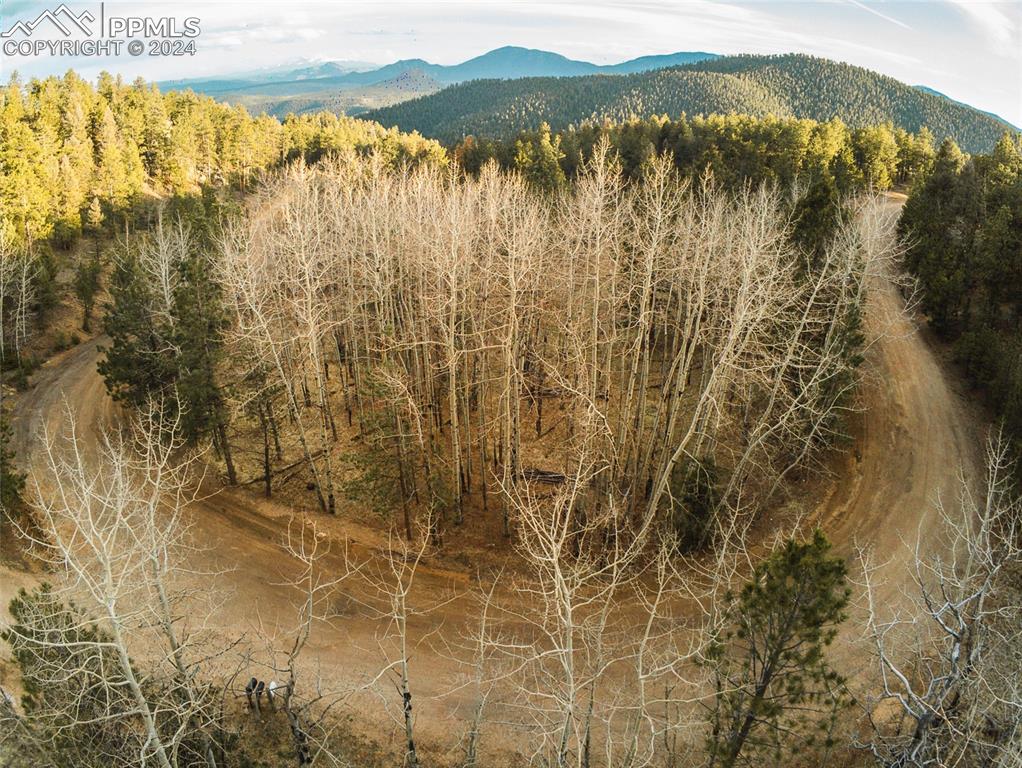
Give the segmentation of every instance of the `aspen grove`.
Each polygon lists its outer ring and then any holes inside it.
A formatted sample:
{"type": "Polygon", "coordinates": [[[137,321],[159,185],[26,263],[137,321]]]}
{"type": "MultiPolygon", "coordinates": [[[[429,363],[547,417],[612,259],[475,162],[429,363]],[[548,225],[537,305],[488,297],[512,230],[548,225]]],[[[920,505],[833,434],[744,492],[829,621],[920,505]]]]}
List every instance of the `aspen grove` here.
{"type": "Polygon", "coordinates": [[[506,536],[517,532],[534,488],[572,489],[572,509],[566,512],[577,550],[590,526],[644,543],[654,528],[671,527],[689,550],[703,548],[749,517],[789,475],[807,466],[841,433],[844,413],[850,409],[863,337],[859,321],[869,277],[893,254],[890,220],[870,198],[849,203],[830,240],[810,250],[792,239],[793,195],[768,187],[720,191],[709,177],[695,183],[677,177],[669,158],[651,160],[640,183],[625,183],[616,159],[604,145],[568,192],[544,195],[492,163],[476,178],[431,165],[394,169],[373,156],[290,166],[265,184],[219,240],[218,275],[233,316],[229,342],[249,365],[247,401],[280,402],[289,417],[275,428],[295,431],[320,509],[334,512],[344,492],[338,465],[339,425],[353,427],[373,465],[359,464],[361,473],[380,472],[409,539],[418,515],[434,520],[435,538],[470,515],[499,515],[506,536]]]}

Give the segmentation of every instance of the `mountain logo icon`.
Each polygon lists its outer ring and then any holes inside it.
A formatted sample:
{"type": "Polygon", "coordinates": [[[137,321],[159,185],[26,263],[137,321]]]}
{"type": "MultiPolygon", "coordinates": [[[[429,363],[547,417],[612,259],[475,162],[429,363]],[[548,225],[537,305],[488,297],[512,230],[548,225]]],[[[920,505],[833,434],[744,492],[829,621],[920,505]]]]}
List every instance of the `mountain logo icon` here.
{"type": "Polygon", "coordinates": [[[33,33],[44,21],[48,21],[54,26],[66,37],[71,37],[75,27],[87,36],[92,36],[93,31],[90,25],[96,20],[94,15],[87,10],[78,15],[74,13],[63,3],[53,10],[45,9],[34,21],[18,21],[8,30],[0,34],[1,38],[10,38],[20,31],[25,37],[30,37],[33,33]]]}

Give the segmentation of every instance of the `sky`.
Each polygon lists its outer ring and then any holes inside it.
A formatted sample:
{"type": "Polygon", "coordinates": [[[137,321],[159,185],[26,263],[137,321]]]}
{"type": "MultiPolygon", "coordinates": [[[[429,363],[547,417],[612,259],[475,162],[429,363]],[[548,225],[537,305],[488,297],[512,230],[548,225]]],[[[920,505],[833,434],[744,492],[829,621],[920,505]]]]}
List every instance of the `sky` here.
{"type": "MultiPolygon", "coordinates": [[[[921,84],[1022,126],[1022,0],[991,2],[984,0],[666,0],[559,2],[464,0],[456,2],[346,2],[342,0],[311,2],[262,1],[156,2],[105,2],[104,17],[172,18],[180,28],[186,16],[200,19],[194,56],[133,56],[123,50],[119,56],[0,55],[0,76],[5,80],[15,68],[25,77],[62,73],[71,67],[90,78],[103,69],[125,76],[161,80],[212,76],[321,60],[335,60],[382,64],[405,58],[421,58],[437,64],[453,64],[508,44],[553,51],[574,58],[605,64],[645,55],[684,51],[705,51],[723,54],[803,52],[863,66],[914,85],[921,84]]],[[[56,10],[60,1],[0,0],[0,29],[7,31],[19,20],[34,20],[45,8],[56,10]]],[[[66,4],[77,15],[87,10],[98,17],[100,2],[66,4]]],[[[39,27],[32,37],[60,38],[59,31],[39,27]]]]}

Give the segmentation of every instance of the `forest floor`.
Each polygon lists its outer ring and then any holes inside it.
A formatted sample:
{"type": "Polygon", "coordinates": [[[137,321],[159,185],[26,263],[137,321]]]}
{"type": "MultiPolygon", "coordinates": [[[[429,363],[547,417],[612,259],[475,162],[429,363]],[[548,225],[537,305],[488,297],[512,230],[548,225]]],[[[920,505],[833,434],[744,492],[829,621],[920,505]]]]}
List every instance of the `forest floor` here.
{"type": "MultiPolygon", "coordinates": [[[[897,287],[883,280],[872,289],[867,321],[877,340],[867,352],[860,398],[864,410],[853,418],[851,446],[831,460],[832,476],[808,481],[805,492],[814,499],[804,520],[821,525],[841,553],[851,558],[859,547],[870,547],[882,564],[881,603],[893,607],[910,581],[911,550],[919,534],[927,546],[938,529],[935,502],[954,503],[960,490],[960,471],[971,484],[979,477],[982,419],[964,387],[946,367],[907,312],[897,287]]],[[[212,477],[204,484],[203,497],[189,507],[188,518],[196,541],[203,545],[190,565],[201,572],[214,573],[218,589],[226,594],[214,611],[208,626],[222,637],[270,638],[281,646],[293,630],[297,592],[281,583],[296,574],[295,562],[281,547],[293,509],[258,496],[260,485],[245,489],[222,489],[212,477]]],[[[478,544],[471,559],[431,558],[424,561],[411,602],[430,611],[411,620],[413,680],[421,742],[451,742],[455,719],[463,723],[474,701],[467,690],[457,688],[465,672],[443,643],[457,637],[470,613],[467,596],[481,569],[498,565],[507,555],[507,546],[495,546],[487,557],[485,544],[478,544]]],[[[92,339],[51,359],[34,374],[31,388],[19,398],[13,413],[15,451],[44,482],[45,462],[39,447],[43,428],[57,434],[70,411],[88,448],[95,449],[96,437],[116,412],[96,368],[102,339],[92,339]]],[[[304,658],[318,665],[324,684],[355,690],[385,667],[381,639],[387,625],[353,599],[336,604],[337,619],[316,625],[304,658]]],[[[355,559],[379,563],[389,544],[385,528],[317,515],[317,523],[339,551],[346,548],[355,559]]],[[[6,604],[15,588],[32,578],[0,563],[0,601],[6,604]]],[[[398,745],[398,730],[376,723],[364,732],[386,752],[398,745]]],[[[389,681],[372,689],[395,719],[400,717],[400,699],[389,681]]],[[[791,516],[779,511],[757,527],[759,533],[791,524],[791,516]]],[[[339,572],[345,565],[336,553],[324,561],[327,571],[339,572]]],[[[197,577],[196,585],[207,586],[211,577],[197,577]]]]}

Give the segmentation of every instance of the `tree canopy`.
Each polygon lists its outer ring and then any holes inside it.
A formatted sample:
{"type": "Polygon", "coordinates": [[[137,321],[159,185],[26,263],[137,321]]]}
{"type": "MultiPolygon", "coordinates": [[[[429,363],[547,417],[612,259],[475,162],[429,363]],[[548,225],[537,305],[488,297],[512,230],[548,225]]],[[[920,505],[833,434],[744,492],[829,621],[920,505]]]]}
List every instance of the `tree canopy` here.
{"type": "Polygon", "coordinates": [[[92,85],[71,70],[61,78],[52,76],[23,83],[15,72],[0,93],[0,226],[11,241],[39,241],[54,235],[66,242],[102,218],[121,213],[148,197],[196,191],[202,185],[235,184],[244,188],[261,171],[298,156],[314,159],[336,150],[381,151],[392,159],[444,159],[444,150],[434,142],[364,121],[326,113],[286,117],[282,122],[266,115],[252,116],[243,107],[232,107],[189,91],[162,92],[140,78],[129,84],[105,72],[92,85]]]}
{"type": "Polygon", "coordinates": [[[916,183],[905,205],[899,227],[908,245],[906,266],[919,282],[922,306],[935,330],[953,342],[955,355],[972,384],[987,393],[989,403],[1016,441],[1022,436],[1022,233],[1022,137],[1005,133],[991,154],[967,158],[952,141],[943,142],[930,171],[916,183]]]}

